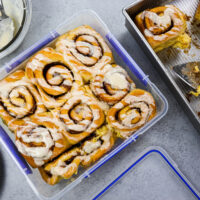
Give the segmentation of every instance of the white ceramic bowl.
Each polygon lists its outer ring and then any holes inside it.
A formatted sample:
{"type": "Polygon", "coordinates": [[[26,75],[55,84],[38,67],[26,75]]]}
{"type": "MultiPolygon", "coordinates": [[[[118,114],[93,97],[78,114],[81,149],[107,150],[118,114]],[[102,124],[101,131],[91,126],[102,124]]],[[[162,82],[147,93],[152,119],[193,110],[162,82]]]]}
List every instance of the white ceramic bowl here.
{"type": "Polygon", "coordinates": [[[0,59],[8,55],[16,49],[22,42],[24,38],[28,31],[30,25],[32,13],[32,5],[31,0],[22,0],[24,9],[24,13],[22,22],[21,26],[19,30],[15,36],[8,45],[5,46],[0,52],[0,59]]]}

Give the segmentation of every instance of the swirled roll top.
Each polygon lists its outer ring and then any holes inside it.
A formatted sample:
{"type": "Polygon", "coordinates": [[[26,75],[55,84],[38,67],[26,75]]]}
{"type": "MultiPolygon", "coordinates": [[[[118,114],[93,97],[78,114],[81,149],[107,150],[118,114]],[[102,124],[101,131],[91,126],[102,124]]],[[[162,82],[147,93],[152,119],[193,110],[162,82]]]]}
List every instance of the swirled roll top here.
{"type": "Polygon", "coordinates": [[[142,32],[149,43],[156,52],[161,51],[161,50],[170,46],[182,48],[182,49],[187,48],[190,46],[191,38],[185,33],[186,29],[186,17],[184,13],[179,10],[179,9],[172,5],[165,5],[167,6],[162,6],[146,10],[137,15],[135,19],[136,24],[141,31],[142,32]]]}
{"type": "Polygon", "coordinates": [[[19,70],[11,74],[4,79],[0,81],[0,116],[12,131],[16,131],[19,125],[23,124],[24,120],[25,120],[30,116],[35,114],[36,113],[44,112],[46,110],[44,106],[42,105],[40,96],[39,95],[33,84],[25,77],[25,73],[23,70],[19,70]]]}
{"type": "Polygon", "coordinates": [[[88,25],[84,25],[74,29],[63,35],[59,38],[56,44],[57,50],[64,54],[64,59],[73,64],[79,71],[86,82],[88,82],[92,76],[92,75],[96,73],[96,71],[106,64],[111,63],[113,59],[112,57],[112,53],[110,49],[102,37],[102,36],[89,26],[88,25]]]}
{"type": "Polygon", "coordinates": [[[96,103],[95,99],[94,99],[84,92],[84,90],[80,89],[80,90],[73,93],[72,95],[65,104],[60,110],[60,116],[61,121],[63,121],[65,129],[65,137],[71,142],[69,143],[75,144],[79,142],[83,139],[88,136],[103,124],[105,119],[103,110],[96,103]]]}
{"type": "Polygon", "coordinates": [[[65,61],[62,55],[51,48],[44,48],[32,57],[26,66],[26,75],[37,87],[41,96],[42,100],[46,107],[50,109],[62,106],[66,102],[71,91],[75,90],[82,85],[82,78],[78,75],[77,70],[70,65],[70,64],[65,61]]]}
{"type": "Polygon", "coordinates": [[[124,69],[118,65],[114,64],[110,65],[109,63],[102,68],[100,69],[90,84],[90,87],[96,97],[100,100],[109,104],[110,105],[112,105],[118,102],[133,89],[135,88],[135,85],[124,69]]]}
{"type": "Polygon", "coordinates": [[[18,149],[26,159],[32,167],[38,167],[43,165],[48,161],[52,159],[60,154],[65,150],[71,146],[71,145],[65,138],[63,134],[63,130],[57,125],[54,122],[55,120],[51,112],[45,112],[44,113],[40,113],[30,118],[30,120],[27,120],[26,123],[19,127],[19,128],[16,132],[16,144],[18,149]]]}
{"type": "MultiPolygon", "coordinates": [[[[113,63],[112,52],[100,34],[89,26],[85,25],[74,29],[59,37],[56,42],[56,49],[49,47],[43,48],[30,58],[25,65],[23,70],[18,70],[12,73],[2,80],[0,80],[0,116],[9,128],[15,135],[15,139],[17,148],[21,154],[33,168],[38,168],[42,177],[48,184],[53,185],[57,183],[62,179],[69,179],[77,172],[80,166],[85,167],[89,166],[101,158],[114,146],[116,135],[125,138],[131,135],[147,122],[154,116],[156,111],[155,102],[151,94],[143,90],[137,89],[134,83],[124,69],[118,65],[113,63]]],[[[153,27],[154,18],[149,17],[148,26],[153,27]]],[[[162,22],[163,29],[168,27],[169,18],[166,22],[162,22]]],[[[152,30],[158,34],[157,29],[152,30]]]]}
{"type": "Polygon", "coordinates": [[[113,146],[114,146],[115,140],[114,133],[113,129],[109,127],[106,125],[105,125],[100,128],[96,130],[94,136],[90,139],[86,140],[82,145],[81,148],[83,152],[82,160],[81,165],[86,166],[86,167],[90,165],[98,160],[105,154],[109,151],[110,151],[113,146]]]}
{"type": "Polygon", "coordinates": [[[154,99],[150,93],[146,91],[139,89],[134,89],[125,97],[118,103],[116,104],[108,111],[107,120],[110,126],[114,128],[117,133],[120,137],[126,138],[135,132],[146,123],[155,116],[156,110],[156,105],[154,99]]]}
{"type": "Polygon", "coordinates": [[[47,183],[52,185],[56,184],[59,180],[63,179],[67,179],[71,178],[74,174],[76,174],[80,166],[86,167],[97,161],[99,159],[104,155],[113,147],[115,139],[114,138],[113,130],[109,128],[106,126],[102,126],[102,127],[98,129],[88,138],[84,141],[77,147],[70,149],[63,153],[63,154],[53,161],[42,166],[39,170],[43,178],[47,183]]]}

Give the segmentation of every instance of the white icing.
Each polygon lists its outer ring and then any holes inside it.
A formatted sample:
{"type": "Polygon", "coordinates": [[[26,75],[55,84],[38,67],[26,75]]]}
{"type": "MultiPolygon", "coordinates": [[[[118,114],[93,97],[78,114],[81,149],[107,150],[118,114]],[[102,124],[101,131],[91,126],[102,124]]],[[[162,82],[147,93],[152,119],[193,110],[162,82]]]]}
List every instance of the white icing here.
{"type": "Polygon", "coordinates": [[[59,143],[57,143],[56,142],[55,147],[60,148],[64,147],[64,145],[59,143]]]}
{"type": "Polygon", "coordinates": [[[99,141],[94,142],[92,141],[87,141],[84,143],[83,150],[88,154],[89,154],[93,152],[93,151],[97,149],[101,146],[101,142],[99,141]]]}
{"type": "Polygon", "coordinates": [[[114,108],[119,109],[123,108],[125,106],[120,102],[116,104],[115,103],[114,108]]]}
{"type": "Polygon", "coordinates": [[[50,173],[53,175],[61,176],[68,172],[69,169],[71,168],[76,169],[77,167],[76,163],[72,163],[68,165],[64,164],[66,163],[60,160],[56,166],[51,168],[50,173]]]}
{"type": "Polygon", "coordinates": [[[166,27],[170,25],[171,23],[171,19],[170,14],[175,12],[171,9],[167,8],[164,12],[163,16],[160,16],[153,12],[147,11],[146,12],[146,17],[148,17],[151,21],[155,23],[155,25],[159,26],[159,27],[163,26],[161,27],[166,27]]]}
{"type": "Polygon", "coordinates": [[[119,73],[107,73],[105,77],[105,82],[109,83],[112,87],[112,88],[119,89],[125,89],[127,88],[129,83],[128,82],[126,78],[123,74],[119,73]]]}

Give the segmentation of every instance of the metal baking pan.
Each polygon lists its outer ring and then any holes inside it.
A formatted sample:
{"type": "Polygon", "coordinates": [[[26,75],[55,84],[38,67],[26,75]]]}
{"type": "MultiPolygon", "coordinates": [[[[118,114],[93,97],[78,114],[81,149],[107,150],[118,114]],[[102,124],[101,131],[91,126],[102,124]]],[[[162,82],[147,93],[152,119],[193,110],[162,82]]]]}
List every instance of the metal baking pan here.
{"type": "Polygon", "coordinates": [[[125,24],[128,30],[143,48],[149,58],[157,68],[160,72],[161,76],[163,77],[170,87],[175,95],[177,99],[177,101],[181,103],[183,108],[187,114],[189,118],[195,127],[200,131],[200,99],[195,97],[191,97],[188,100],[188,95],[189,89],[179,80],[175,76],[171,71],[171,67],[178,64],[182,64],[187,62],[198,61],[200,60],[200,49],[196,48],[196,47],[192,42],[189,52],[180,51],[176,49],[170,48],[164,50],[156,54],[140,31],[137,27],[134,21],[135,16],[142,11],[146,10],[145,9],[163,5],[172,4],[179,8],[190,17],[190,21],[188,21],[188,30],[191,34],[193,42],[194,40],[200,44],[200,38],[198,38],[198,33],[199,35],[198,29],[192,22],[194,14],[198,4],[199,0],[191,0],[193,1],[185,0],[152,0],[137,0],[123,9],[123,13],[126,19],[125,24]]]}

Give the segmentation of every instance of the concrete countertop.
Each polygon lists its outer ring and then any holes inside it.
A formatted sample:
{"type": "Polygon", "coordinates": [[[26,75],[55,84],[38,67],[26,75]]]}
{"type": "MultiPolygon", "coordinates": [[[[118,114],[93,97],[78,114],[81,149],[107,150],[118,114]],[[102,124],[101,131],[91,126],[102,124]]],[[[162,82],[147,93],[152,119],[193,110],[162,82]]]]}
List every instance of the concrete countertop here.
{"type": "MultiPolygon", "coordinates": [[[[135,0],[59,0],[33,0],[33,13],[31,25],[28,33],[22,45],[13,53],[0,61],[0,66],[20,53],[40,39],[71,15],[78,12],[82,9],[94,9],[106,23],[113,34],[118,38],[121,43],[130,54],[146,73],[150,75],[151,80],[156,84],[166,97],[169,103],[169,109],[168,114],[135,142],[130,145],[116,156],[110,161],[100,168],[88,179],[83,182],[65,196],[62,200],[85,199],[89,199],[107,184],[123,170],[128,167],[136,156],[146,148],[153,145],[163,147],[176,162],[181,170],[185,175],[194,185],[200,191],[200,135],[190,122],[187,116],[183,111],[178,102],[170,91],[148,59],[136,42],[124,26],[124,18],[122,12],[123,7],[135,0]]],[[[5,150],[0,145],[0,199],[5,200],[36,200],[36,197],[17,167],[5,150]]],[[[123,199],[136,199],[128,196],[123,199]]]]}

